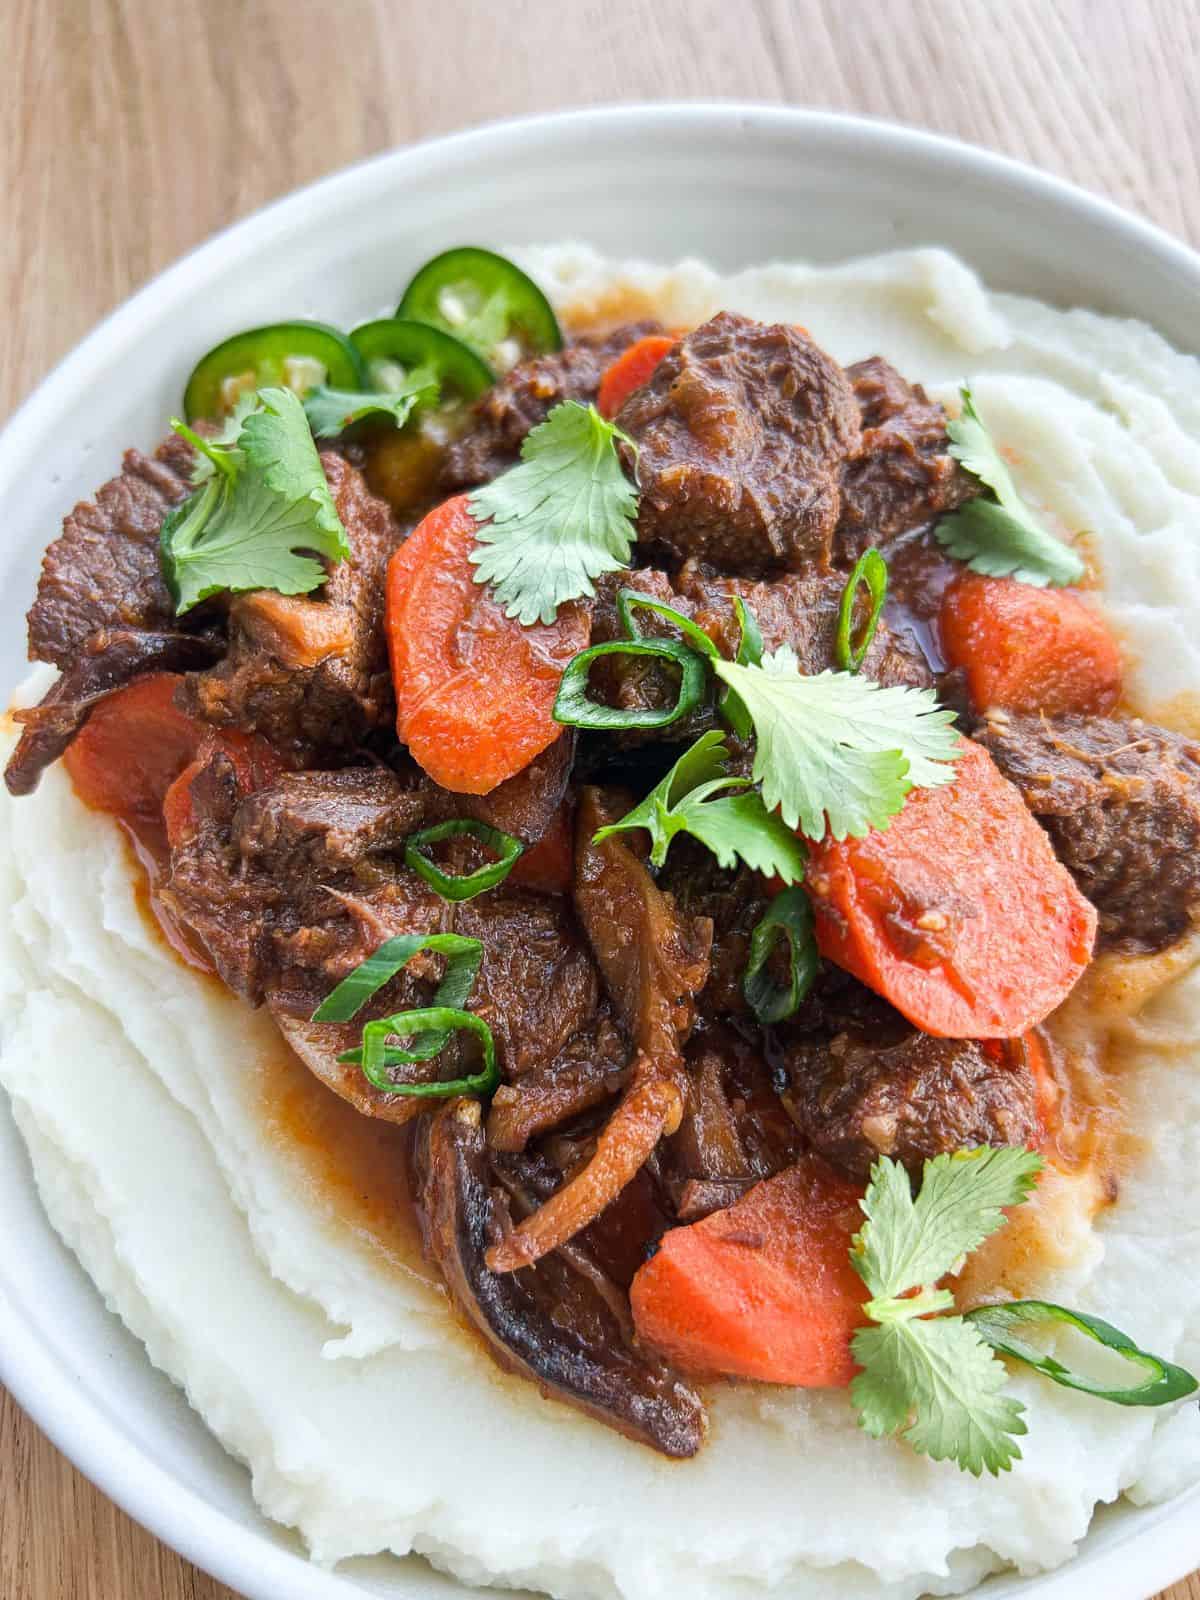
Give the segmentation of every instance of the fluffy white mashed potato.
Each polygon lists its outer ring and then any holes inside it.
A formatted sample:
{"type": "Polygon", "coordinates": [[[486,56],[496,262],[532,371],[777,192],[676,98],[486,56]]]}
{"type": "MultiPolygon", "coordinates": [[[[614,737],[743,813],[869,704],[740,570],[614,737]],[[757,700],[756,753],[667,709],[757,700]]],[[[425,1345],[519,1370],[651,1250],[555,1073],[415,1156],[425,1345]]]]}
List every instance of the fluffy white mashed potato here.
{"type": "MultiPolygon", "coordinates": [[[[32,801],[0,796],[0,900],[11,908],[0,929],[0,1066],[49,1216],[117,1312],[250,1472],[265,1512],[299,1530],[320,1563],[382,1550],[417,1551],[471,1582],[524,1585],[563,1596],[747,1600],[767,1587],[780,1596],[854,1600],[962,1591],[1001,1566],[1032,1572],[1069,1559],[1100,1501],[1163,1498],[1200,1478],[1200,1413],[1120,1410],[1014,1372],[1011,1386],[1029,1408],[1023,1460],[1003,1479],[979,1481],[858,1432],[846,1396],[728,1385],[711,1394],[711,1437],[695,1461],[673,1464],[502,1374],[454,1324],[440,1290],[409,1269],[381,1230],[318,1180],[301,1142],[281,1133],[278,1099],[306,1093],[281,1068],[273,1025],[174,959],[148,924],[117,829],[79,805],[62,770],[53,769],[32,801]]],[[[692,324],[722,305],[764,318],[800,321],[844,363],[878,352],[947,401],[966,377],[1030,498],[1072,531],[1087,530],[1132,667],[1131,693],[1148,710],[1200,691],[1200,369],[1143,326],[987,294],[962,266],[938,251],[907,253],[830,270],[772,266],[721,280],[703,266],[615,268],[580,248],[524,253],[568,320],[654,311],[669,324],[692,324]]],[[[1200,1368],[1200,976],[1185,972],[1122,1037],[1123,1087],[1147,1149],[1092,1238],[1067,1237],[1040,1290],[1111,1318],[1157,1352],[1200,1368]]]]}

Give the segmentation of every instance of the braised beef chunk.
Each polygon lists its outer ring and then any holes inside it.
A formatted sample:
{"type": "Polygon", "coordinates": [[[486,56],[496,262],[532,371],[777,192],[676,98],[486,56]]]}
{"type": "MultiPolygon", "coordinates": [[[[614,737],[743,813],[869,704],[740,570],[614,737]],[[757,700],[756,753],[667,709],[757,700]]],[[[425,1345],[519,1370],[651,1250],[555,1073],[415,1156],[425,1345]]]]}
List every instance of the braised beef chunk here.
{"type": "MultiPolygon", "coordinates": [[[[620,589],[631,589],[664,603],[699,625],[728,659],[735,657],[741,636],[734,601],[740,597],[755,617],[768,652],[788,644],[796,654],[800,671],[811,676],[838,667],[835,645],[845,575],[811,572],[761,581],[716,575],[699,562],[687,561],[673,579],[660,570],[649,568],[604,575],[598,580],[592,630],[593,644],[625,637],[615,600],[620,589]]],[[[677,700],[677,677],[670,666],[657,658],[615,656],[596,662],[589,679],[592,696],[606,704],[630,710],[664,710],[677,700]]],[[[917,637],[905,629],[894,629],[885,617],[881,619],[861,670],[881,684],[931,685],[934,677],[917,637]]],[[[636,733],[633,738],[660,737],[676,742],[689,741],[717,723],[711,707],[702,707],[659,732],[636,733]]],[[[644,609],[635,612],[637,626],[646,635],[678,638],[678,630],[658,614],[644,609]]]]}
{"type": "Polygon", "coordinates": [[[648,334],[662,332],[659,324],[650,320],[624,326],[598,338],[584,338],[555,352],[519,364],[480,399],[474,410],[472,430],[449,446],[441,476],[442,488],[451,493],[486,482],[517,462],[522,442],[531,429],[541,423],[555,406],[567,400],[594,402],[604,370],[630,345],[648,334]]]}
{"type": "Polygon", "coordinates": [[[353,749],[370,731],[390,725],[394,711],[382,622],[386,563],[401,539],[401,531],[386,503],[370,494],[360,473],[340,455],[326,451],[320,458],[353,552],[350,560],[335,564],[318,596],[284,596],[266,589],[234,597],[229,606],[229,651],[213,671],[190,677],[181,693],[182,708],[209,724],[263,733],[283,754],[310,765],[353,749]]]}
{"type": "Polygon", "coordinates": [[[31,794],[45,769],[63,754],[100,701],[149,671],[179,672],[209,665],[219,657],[223,645],[211,634],[98,630],[87,639],[39,705],[13,714],[24,731],[5,769],[5,782],[12,795],[31,794]]]}
{"type": "Polygon", "coordinates": [[[1039,1132],[1034,1079],[1023,1062],[1010,1058],[1002,1045],[933,1037],[900,1025],[892,1034],[844,1031],[822,1041],[798,1036],[784,1051],[782,1059],[787,1085],[782,1098],[809,1147],[852,1176],[865,1181],[879,1156],[897,1159],[917,1175],[924,1161],[942,1153],[985,1145],[1035,1145],[1039,1132]]]}
{"type": "Polygon", "coordinates": [[[49,546],[44,557],[37,595],[28,617],[30,658],[51,662],[66,670],[96,630],[162,631],[173,626],[174,609],[161,575],[158,538],[166,513],[191,493],[192,447],[173,433],[149,457],[134,449],[125,453],[121,473],[98,490],[94,502],[78,504],[64,521],[62,534],[49,546]]]}
{"type": "MultiPolygon", "coordinates": [[[[711,576],[695,565],[686,565],[678,577],[679,590],[690,603],[690,615],[714,640],[724,655],[735,655],[740,632],[733,601],[739,595],[755,616],[767,651],[788,644],[796,654],[801,672],[811,676],[838,666],[835,648],[839,609],[846,581],[842,574],[809,573],[760,582],[711,576]]],[[[922,652],[906,635],[896,632],[882,616],[862,666],[862,674],[884,684],[930,685],[933,678],[922,652]]]]}
{"type": "Polygon", "coordinates": [[[666,1143],[662,1164],[663,1177],[675,1203],[679,1221],[687,1222],[731,1204],[756,1182],[774,1175],[795,1161],[803,1149],[798,1133],[775,1091],[761,1053],[727,1027],[707,1026],[690,1044],[687,1054],[688,1081],[683,1115],[678,1131],[666,1143]]]}
{"type": "Polygon", "coordinates": [[[840,509],[840,479],[844,462],[859,451],[859,411],[843,370],[797,327],[764,324],[724,311],[687,336],[662,360],[650,381],[628,399],[616,421],[637,445],[640,489],[638,541],[681,561],[692,555],[731,572],[758,574],[826,564],[840,509]]]}
{"type": "Polygon", "coordinates": [[[607,1002],[601,1002],[594,1021],[572,1038],[549,1064],[536,1065],[514,1074],[514,1083],[501,1085],[494,1094],[487,1126],[488,1143],[494,1150],[512,1152],[524,1150],[529,1141],[605,1103],[624,1088],[628,1077],[629,1049],[622,1034],[611,1017],[607,1002]]]}
{"type": "Polygon", "coordinates": [[[837,556],[853,562],[870,546],[937,518],[979,492],[979,486],[949,454],[945,415],[940,405],[930,401],[921,385],[910,385],[882,358],[876,356],[845,369],[861,413],[862,441],[860,453],[842,467],[841,514],[836,536],[837,556]]]}
{"type": "Polygon", "coordinates": [[[689,917],[707,919],[713,926],[710,973],[700,1000],[705,1015],[712,1016],[746,1013],[748,1008],[742,992],[742,981],[748,957],[751,935],[770,903],[761,876],[740,864],[736,869],[723,869],[707,849],[690,836],[681,834],[672,841],[668,858],[658,877],[659,888],[671,896],[676,906],[689,917]]]}
{"type": "Polygon", "coordinates": [[[1049,834],[1057,854],[1099,913],[1100,943],[1111,948],[1148,952],[1163,949],[1185,935],[1200,914],[1200,743],[1136,718],[1107,718],[1072,715],[1051,718],[994,713],[972,733],[1013,783],[1049,834]]]}
{"type": "Polygon", "coordinates": [[[425,824],[429,806],[424,792],[405,789],[389,770],[378,768],[347,768],[324,772],[284,773],[273,786],[247,797],[238,810],[236,834],[241,859],[249,866],[287,878],[306,873],[352,871],[363,867],[373,854],[400,851],[406,838],[425,824]]]}
{"type": "Polygon", "coordinates": [[[693,1456],[704,1438],[705,1420],[701,1399],[672,1369],[632,1344],[626,1298],[579,1242],[519,1273],[494,1273],[485,1265],[485,1252],[511,1228],[513,1200],[490,1166],[478,1103],[459,1100],[424,1120],[418,1138],[417,1169],[425,1251],[440,1271],[458,1308],[484,1337],[500,1366],[532,1379],[549,1396],[562,1398],[671,1457],[693,1456]]]}

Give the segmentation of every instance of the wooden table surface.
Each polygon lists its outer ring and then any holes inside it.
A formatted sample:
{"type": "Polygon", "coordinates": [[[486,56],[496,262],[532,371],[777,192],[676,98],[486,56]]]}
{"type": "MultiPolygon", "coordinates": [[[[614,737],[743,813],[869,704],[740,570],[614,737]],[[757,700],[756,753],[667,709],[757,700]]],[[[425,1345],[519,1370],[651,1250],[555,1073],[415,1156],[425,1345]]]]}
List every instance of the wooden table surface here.
{"type": "MultiPolygon", "coordinates": [[[[1024,158],[1110,196],[1200,244],[1200,149],[1194,105],[1199,82],[1195,0],[892,0],[874,7],[848,0],[367,0],[0,0],[0,298],[14,311],[0,343],[0,418],[99,318],[153,273],[233,219],[297,185],[377,151],[488,118],[587,103],[674,98],[749,98],[854,111],[921,124],[1024,158]]],[[[87,1484],[0,1391],[0,1600],[232,1600],[231,1592],[168,1552],[87,1484]]],[[[1170,1591],[1170,1600],[1200,1600],[1200,1575],[1170,1591]]]]}

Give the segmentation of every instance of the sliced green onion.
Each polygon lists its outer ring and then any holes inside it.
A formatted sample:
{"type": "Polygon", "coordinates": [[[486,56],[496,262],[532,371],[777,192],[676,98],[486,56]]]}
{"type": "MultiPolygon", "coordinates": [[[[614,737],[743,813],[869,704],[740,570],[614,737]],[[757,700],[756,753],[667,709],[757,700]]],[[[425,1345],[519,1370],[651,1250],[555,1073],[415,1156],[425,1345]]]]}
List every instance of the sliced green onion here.
{"type": "Polygon", "coordinates": [[[888,590],[888,570],[886,562],[878,550],[872,547],[859,559],[846,582],[839,608],[835,650],[837,664],[841,670],[854,673],[859,670],[875,636],[888,590]],[[872,603],[870,612],[857,643],[853,641],[853,616],[859,585],[865,583],[872,603]]]}
{"type": "Polygon", "coordinates": [[[500,1082],[492,1033],[484,1019],[456,1007],[436,1006],[403,1012],[365,1024],[362,1048],[339,1055],[339,1061],[361,1065],[365,1077],[376,1089],[384,1093],[435,1098],[490,1093],[500,1082]],[[443,1045],[454,1031],[470,1031],[482,1041],[484,1069],[476,1074],[448,1081],[396,1082],[391,1073],[395,1067],[430,1059],[430,1053],[418,1042],[440,1037],[443,1045]],[[408,1048],[388,1045],[389,1038],[406,1036],[414,1041],[408,1048]]]}
{"type": "Polygon", "coordinates": [[[469,994],[482,958],[482,943],[477,939],[447,933],[443,934],[406,934],[389,939],[335,987],[312,1015],[313,1022],[345,1022],[351,1020],[371,998],[421,951],[428,950],[447,957],[446,968],[435,997],[436,1004],[460,1008],[469,994]]]}
{"type": "MultiPolygon", "coordinates": [[[[735,664],[757,666],[761,664],[764,648],[762,636],[754,614],[739,594],[734,596],[734,609],[740,632],[739,641],[735,658],[735,664]]],[[[718,710],[737,737],[744,741],[749,739],[753,731],[753,723],[740,697],[732,687],[725,685],[718,701],[718,710]]]]}
{"type": "Polygon", "coordinates": [[[456,819],[430,827],[410,836],[405,844],[404,860],[407,866],[418,874],[444,899],[455,902],[467,900],[501,883],[507,876],[525,848],[519,840],[485,823],[471,819],[456,819]],[[499,859],[468,874],[457,875],[445,873],[424,852],[425,847],[460,835],[474,837],[494,852],[499,859]]]}
{"type": "Polygon", "coordinates": [[[1140,1349],[1126,1334],[1099,1318],[1068,1310],[1056,1304],[1035,1299],[979,1307],[966,1313],[965,1318],[992,1348],[1032,1367],[1060,1385],[1118,1404],[1129,1406],[1160,1406],[1195,1393],[1200,1386],[1191,1372],[1140,1349]],[[1107,1387],[1074,1371],[1010,1331],[1024,1324],[1064,1323],[1119,1355],[1146,1375],[1141,1383],[1114,1388],[1107,1387]]]}
{"type": "Polygon", "coordinates": [[[811,904],[803,889],[797,885],[776,896],[751,935],[749,956],[742,983],[744,996],[759,1022],[765,1025],[779,1022],[793,1015],[806,997],[817,975],[819,959],[813,928],[811,904]],[[779,933],[786,938],[789,949],[789,985],[784,989],[773,981],[765,969],[779,933]]]}
{"type": "Polygon", "coordinates": [[[596,730],[664,727],[674,722],[698,706],[704,699],[707,688],[706,659],[688,646],[673,640],[644,637],[635,639],[610,641],[589,647],[571,659],[562,677],[552,713],[554,720],[564,725],[596,730]],[[657,657],[673,664],[680,670],[679,693],[675,704],[663,710],[635,710],[605,706],[591,699],[587,692],[590,668],[594,661],[608,655],[657,657]]]}
{"type": "Polygon", "coordinates": [[[699,653],[716,658],[719,653],[715,644],[697,624],[667,604],[633,589],[623,588],[618,592],[616,601],[618,613],[626,637],[631,640],[641,640],[644,636],[638,626],[633,613],[637,609],[652,611],[676,627],[699,653]]]}

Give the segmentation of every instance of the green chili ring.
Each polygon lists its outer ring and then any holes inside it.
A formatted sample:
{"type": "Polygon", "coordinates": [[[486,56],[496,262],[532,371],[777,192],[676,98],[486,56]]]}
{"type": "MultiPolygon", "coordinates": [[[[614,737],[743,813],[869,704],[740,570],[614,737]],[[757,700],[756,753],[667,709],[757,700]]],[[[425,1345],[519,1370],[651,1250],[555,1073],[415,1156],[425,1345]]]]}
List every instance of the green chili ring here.
{"type": "Polygon", "coordinates": [[[978,1307],[966,1313],[964,1318],[992,1348],[1031,1367],[1062,1386],[1125,1406],[1156,1406],[1168,1404],[1192,1394],[1200,1387],[1195,1377],[1182,1368],[1140,1349],[1127,1335],[1102,1319],[1069,1310],[1051,1302],[1025,1300],[978,1307]],[[1119,1355],[1149,1375],[1143,1383],[1110,1389],[1089,1379],[1011,1333],[1010,1329],[1025,1323],[1063,1322],[1119,1355]]]}
{"type": "Polygon", "coordinates": [[[366,364],[369,376],[373,376],[372,368],[379,363],[395,363],[409,372],[424,367],[431,369],[444,387],[452,388],[468,403],[477,399],[495,383],[490,369],[471,348],[450,334],[425,322],[400,318],[383,318],[359,326],[350,333],[350,341],[366,364]]]}
{"type": "MultiPolygon", "coordinates": [[[[482,942],[474,938],[446,933],[399,935],[385,942],[334,988],[312,1015],[311,1021],[340,1023],[351,1020],[382,987],[400,972],[418,952],[428,950],[447,957],[446,967],[435,996],[436,1004],[454,1009],[461,1008],[469,995],[482,958],[482,942]]],[[[441,1044],[427,1053],[436,1054],[441,1044]]]]}
{"type": "Polygon", "coordinates": [[[707,691],[706,659],[688,646],[676,641],[648,637],[629,640],[616,640],[592,646],[573,657],[563,674],[551,716],[560,724],[590,730],[603,730],[664,727],[673,723],[701,704],[707,691]],[[656,657],[671,663],[680,670],[679,693],[675,704],[663,710],[634,710],[601,705],[587,696],[588,678],[592,662],[605,656],[622,655],[656,657]]]}
{"type": "Polygon", "coordinates": [[[225,381],[252,372],[255,389],[271,385],[288,386],[286,363],[290,360],[309,360],[324,368],[323,382],[332,388],[359,392],[367,386],[366,368],[357,349],[340,330],[320,322],[298,320],[263,326],[233,335],[209,350],[195,365],[185,385],[183,404],[186,420],[217,419],[229,408],[222,402],[225,381]]]}
{"type": "Polygon", "coordinates": [[[410,836],[405,842],[404,857],[406,865],[421,876],[443,899],[454,902],[464,901],[498,885],[506,878],[525,849],[519,840],[483,822],[471,819],[456,819],[430,827],[410,836]],[[455,875],[444,872],[424,854],[422,847],[459,836],[474,837],[496,853],[499,859],[468,874],[455,875]]]}
{"type": "Polygon", "coordinates": [[[494,252],[476,247],[458,247],[439,254],[419,269],[405,288],[395,316],[429,324],[464,342],[485,360],[492,354],[479,322],[498,319],[503,323],[502,339],[516,333],[525,355],[538,355],[561,349],[562,337],[557,318],[544,293],[533,280],[512,262],[494,252]],[[474,303],[466,305],[462,321],[448,317],[442,297],[448,293],[462,295],[465,290],[474,303]]]}
{"type": "MultiPolygon", "coordinates": [[[[761,664],[764,648],[763,638],[754,613],[745,603],[741,595],[734,596],[734,608],[740,631],[738,647],[735,657],[735,664],[757,666],[761,664]]],[[[724,685],[718,700],[718,711],[738,738],[746,742],[753,735],[753,722],[740,697],[730,685],[724,685]]]]}
{"type": "Polygon", "coordinates": [[[886,562],[878,550],[873,547],[866,551],[853,568],[844,588],[839,607],[835,647],[836,662],[841,670],[852,673],[858,672],[874,639],[887,595],[889,574],[886,562]],[[858,643],[853,643],[853,614],[859,583],[865,583],[871,600],[871,608],[858,643]]]}
{"type": "Polygon", "coordinates": [[[702,654],[715,659],[719,653],[714,642],[697,624],[665,603],[632,588],[621,588],[616,597],[618,616],[627,639],[635,641],[645,638],[633,615],[635,609],[649,610],[659,615],[679,629],[691,646],[702,654]]]}
{"type": "Polygon", "coordinates": [[[432,1098],[490,1094],[497,1086],[500,1079],[492,1033],[486,1022],[477,1015],[453,1007],[435,1006],[428,1008],[403,1012],[367,1023],[363,1029],[363,1048],[339,1056],[340,1061],[360,1065],[367,1082],[382,1093],[432,1098]],[[429,1059],[429,1055],[386,1044],[391,1036],[441,1037],[444,1043],[453,1031],[466,1031],[474,1034],[482,1041],[484,1064],[482,1072],[455,1080],[397,1084],[388,1074],[390,1068],[429,1059]]]}
{"type": "Polygon", "coordinates": [[[780,1022],[794,1014],[809,992],[819,969],[819,956],[815,940],[811,903],[803,889],[796,885],[775,897],[751,935],[749,955],[742,982],[743,994],[759,1022],[766,1025],[780,1022]],[[789,946],[789,983],[786,989],[774,983],[765,970],[777,937],[782,932],[789,946]]]}

